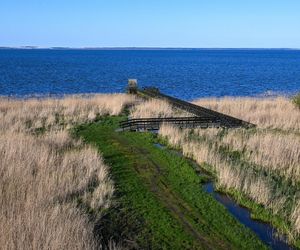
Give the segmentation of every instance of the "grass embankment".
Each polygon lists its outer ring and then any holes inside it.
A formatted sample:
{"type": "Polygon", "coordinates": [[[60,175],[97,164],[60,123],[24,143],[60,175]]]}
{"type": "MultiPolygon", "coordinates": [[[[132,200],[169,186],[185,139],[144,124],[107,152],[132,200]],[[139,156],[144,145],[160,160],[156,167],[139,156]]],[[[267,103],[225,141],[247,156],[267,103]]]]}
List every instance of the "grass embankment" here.
{"type": "MultiPolygon", "coordinates": [[[[280,171],[276,168],[269,169],[251,161],[256,151],[252,151],[249,155],[246,146],[235,148],[228,144],[230,138],[239,141],[239,133],[246,134],[258,133],[256,129],[247,131],[243,130],[224,130],[220,129],[202,130],[183,130],[169,126],[162,126],[160,133],[162,139],[172,147],[182,150],[184,155],[192,158],[200,165],[215,176],[218,190],[231,195],[240,204],[251,209],[251,216],[256,219],[272,223],[281,232],[287,235],[290,242],[299,248],[299,241],[296,235],[294,229],[297,220],[292,220],[291,215],[295,215],[295,204],[297,201],[299,186],[298,182],[290,178],[286,178],[286,171],[280,171]]],[[[270,154],[270,159],[264,159],[273,162],[276,155],[270,154]]],[[[259,146],[263,145],[263,135],[260,135],[259,146]]],[[[288,158],[282,158],[279,163],[284,162],[288,158]]],[[[259,152],[261,154],[264,152],[262,147],[259,152]]],[[[288,143],[284,146],[288,149],[288,143]]],[[[291,158],[289,162],[293,162],[291,158]]]]}
{"type": "MultiPolygon", "coordinates": [[[[300,196],[299,192],[300,164],[300,142],[299,138],[300,124],[300,113],[295,101],[284,97],[268,98],[228,98],[216,99],[211,98],[194,101],[199,105],[248,121],[257,125],[255,129],[248,130],[242,129],[214,129],[200,130],[179,129],[169,126],[162,126],[160,133],[171,146],[182,150],[183,154],[193,159],[200,165],[207,167],[215,175],[217,188],[222,191],[234,196],[239,203],[252,209],[252,217],[270,222],[288,237],[289,242],[299,247],[300,231],[300,196]]],[[[167,114],[174,113],[172,108],[167,109],[168,105],[153,106],[144,104],[138,105],[132,111],[132,116],[143,117],[143,106],[147,106],[145,113],[150,113],[154,116],[158,115],[163,116],[162,112],[165,108],[167,114]]]]}
{"type": "Polygon", "coordinates": [[[106,163],[110,165],[112,177],[116,185],[116,194],[118,203],[107,215],[99,229],[102,235],[106,233],[116,237],[120,234],[132,241],[131,247],[158,249],[251,249],[265,248],[264,246],[253,233],[242,225],[228,213],[226,209],[201,189],[201,184],[205,178],[198,175],[189,162],[173,153],[156,148],[153,144],[155,140],[153,135],[146,133],[114,132],[120,117],[106,118],[100,122],[78,126],[75,130],[75,134],[83,138],[86,142],[94,144],[101,151],[106,163]]]}

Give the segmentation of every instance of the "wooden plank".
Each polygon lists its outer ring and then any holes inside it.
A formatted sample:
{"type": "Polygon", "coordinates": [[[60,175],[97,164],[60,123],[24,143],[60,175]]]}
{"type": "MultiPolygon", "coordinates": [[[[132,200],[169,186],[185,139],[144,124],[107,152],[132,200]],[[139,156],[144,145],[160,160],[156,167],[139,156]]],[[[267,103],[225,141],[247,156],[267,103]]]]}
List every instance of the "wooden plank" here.
{"type": "Polygon", "coordinates": [[[145,90],[141,90],[137,91],[140,92],[151,97],[163,99],[167,101],[174,106],[187,111],[201,117],[201,116],[208,117],[213,117],[217,118],[221,120],[224,126],[233,127],[231,126],[250,127],[255,127],[255,125],[237,118],[212,110],[181,100],[161,93],[156,91],[154,92],[148,89],[143,89],[145,90]]]}

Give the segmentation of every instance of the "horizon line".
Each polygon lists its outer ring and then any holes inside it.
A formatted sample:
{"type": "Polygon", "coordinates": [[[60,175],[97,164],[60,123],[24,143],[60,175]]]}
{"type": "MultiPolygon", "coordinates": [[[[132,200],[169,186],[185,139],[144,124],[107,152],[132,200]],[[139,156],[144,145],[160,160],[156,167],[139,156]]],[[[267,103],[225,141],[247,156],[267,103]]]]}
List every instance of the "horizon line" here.
{"type": "Polygon", "coordinates": [[[113,46],[85,47],[79,47],[57,46],[46,47],[38,46],[32,46],[28,45],[30,46],[0,46],[0,49],[30,49],[34,50],[35,49],[37,50],[42,49],[65,50],[300,50],[300,48],[277,47],[170,47],[148,46],[113,46]]]}

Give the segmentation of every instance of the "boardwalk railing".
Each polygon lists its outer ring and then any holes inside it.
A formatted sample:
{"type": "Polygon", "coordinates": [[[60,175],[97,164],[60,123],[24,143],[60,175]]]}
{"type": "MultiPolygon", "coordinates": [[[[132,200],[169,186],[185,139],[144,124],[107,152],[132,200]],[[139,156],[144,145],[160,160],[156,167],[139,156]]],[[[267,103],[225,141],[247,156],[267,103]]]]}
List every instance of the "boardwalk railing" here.
{"type": "Polygon", "coordinates": [[[190,103],[170,96],[163,94],[158,91],[153,89],[154,88],[145,88],[142,90],[138,90],[138,93],[142,94],[142,95],[165,100],[175,107],[182,109],[197,116],[202,117],[210,118],[214,121],[216,119],[220,121],[222,127],[227,127],[233,128],[238,127],[247,127],[245,128],[255,127],[255,125],[237,118],[215,111],[190,103]]]}
{"type": "Polygon", "coordinates": [[[125,120],[127,121],[120,122],[120,127],[124,130],[136,131],[141,130],[158,130],[162,124],[170,124],[178,126],[176,127],[187,128],[199,128],[218,127],[222,127],[221,122],[218,118],[206,117],[170,117],[166,118],[149,118],[131,119],[125,120]]]}
{"type": "Polygon", "coordinates": [[[237,118],[193,104],[170,96],[160,93],[158,89],[154,88],[145,88],[142,90],[137,89],[136,92],[139,96],[162,99],[168,102],[173,106],[186,111],[196,116],[188,117],[178,117],[156,118],[149,118],[129,119],[126,121],[120,122],[121,129],[126,130],[136,131],[141,130],[158,130],[163,123],[175,125],[182,128],[199,128],[220,127],[233,128],[244,127],[246,128],[255,127],[255,125],[237,118]]]}

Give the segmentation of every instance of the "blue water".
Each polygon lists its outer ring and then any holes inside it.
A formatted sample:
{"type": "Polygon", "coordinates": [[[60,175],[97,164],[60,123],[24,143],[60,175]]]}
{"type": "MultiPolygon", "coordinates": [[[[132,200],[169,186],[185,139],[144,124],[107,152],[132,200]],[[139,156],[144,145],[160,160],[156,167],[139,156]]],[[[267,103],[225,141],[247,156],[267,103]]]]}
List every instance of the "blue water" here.
{"type": "Polygon", "coordinates": [[[0,95],[9,95],[20,96],[37,94],[47,95],[71,93],[112,92],[123,92],[128,78],[137,78],[140,86],[154,85],[159,88],[165,93],[188,100],[205,96],[234,96],[259,95],[272,93],[279,94],[292,94],[300,90],[300,50],[294,50],[49,50],[0,50],[0,95]]]}
{"type": "MultiPolygon", "coordinates": [[[[267,223],[252,219],[251,216],[250,210],[237,204],[234,200],[227,195],[215,191],[214,185],[212,181],[210,181],[203,185],[203,190],[208,193],[212,195],[218,202],[225,206],[228,211],[241,223],[251,230],[268,246],[272,249],[277,250],[292,250],[295,249],[286,242],[286,237],[282,235],[279,238],[277,230],[267,223]]],[[[167,147],[163,145],[155,142],[154,146],[162,150],[167,147]]],[[[173,150],[169,151],[183,158],[182,153],[178,151],[173,150]]],[[[200,168],[200,174],[207,177],[207,173],[200,168]]],[[[197,169],[199,170],[199,167],[197,167],[197,163],[192,160],[189,161],[193,165],[195,164],[197,169]]]]}
{"type": "Polygon", "coordinates": [[[255,220],[251,219],[251,214],[249,210],[239,205],[232,199],[227,195],[215,192],[214,187],[212,181],[204,185],[204,191],[213,195],[216,200],[225,206],[228,210],[236,219],[247,227],[254,231],[257,236],[267,245],[274,250],[293,250],[294,248],[287,243],[284,236],[277,237],[277,230],[270,225],[270,224],[255,220]]]}

